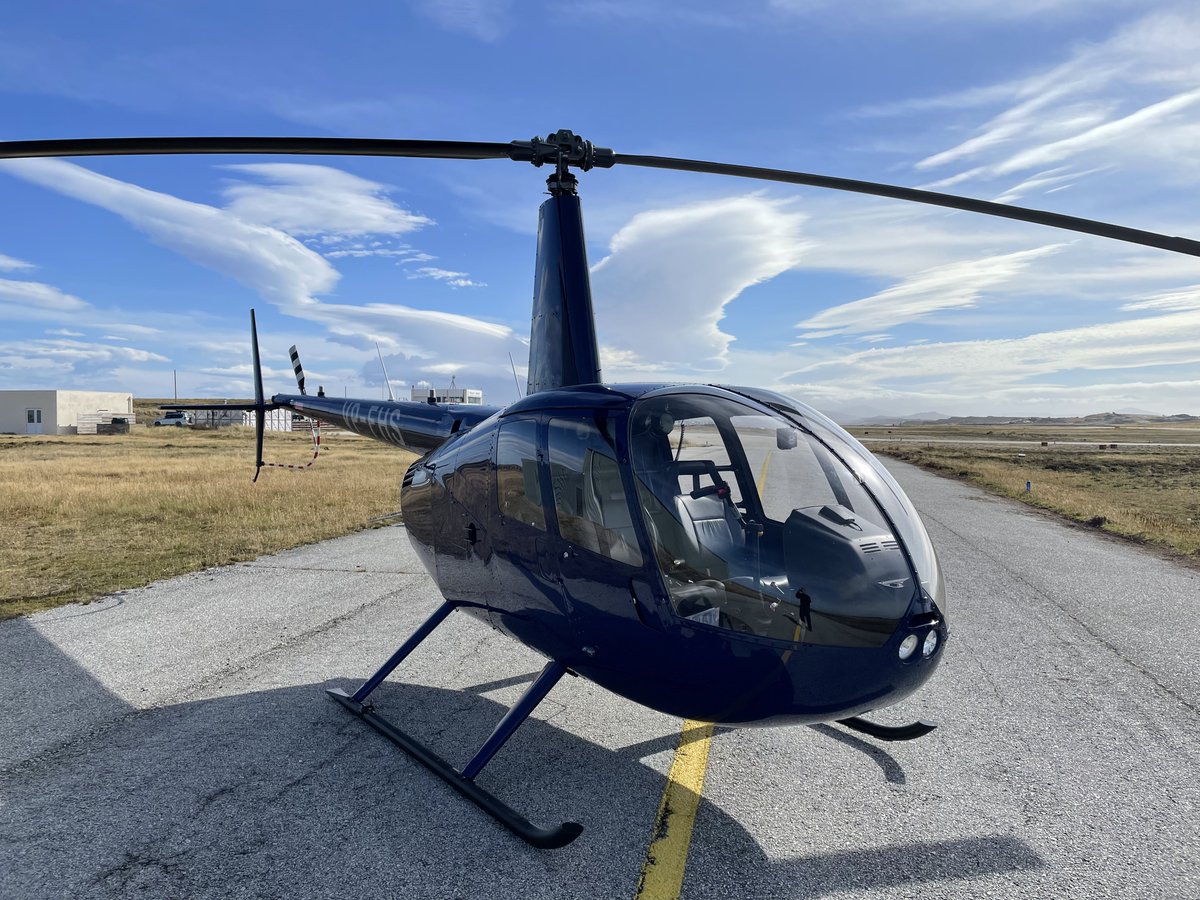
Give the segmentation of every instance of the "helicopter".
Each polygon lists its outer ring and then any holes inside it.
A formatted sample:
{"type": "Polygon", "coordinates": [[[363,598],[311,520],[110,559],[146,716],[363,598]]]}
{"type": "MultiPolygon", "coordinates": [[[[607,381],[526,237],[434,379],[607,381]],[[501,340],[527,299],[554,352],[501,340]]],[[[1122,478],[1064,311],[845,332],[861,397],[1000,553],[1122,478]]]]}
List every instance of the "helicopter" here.
{"type": "Polygon", "coordinates": [[[730,727],[834,722],[883,741],[917,740],[937,727],[928,721],[886,726],[863,716],[903,700],[927,682],[940,663],[949,635],[945,584],[935,549],[913,504],[883,465],[844,429],[802,401],[757,387],[706,384],[606,384],[602,378],[577,176],[573,172],[623,165],[731,176],[860,193],[1014,219],[1199,256],[1200,242],[1064,215],[900,186],[781,170],[677,158],[620,154],[561,129],[543,138],[502,143],[334,138],[121,138],[0,142],[0,158],[160,154],[240,154],[357,155],[474,160],[503,159],[551,166],[537,234],[527,393],[506,407],[330,397],[308,393],[297,349],[290,350],[299,392],[265,397],[255,315],[251,312],[254,401],[246,404],[170,404],[166,409],[255,411],[256,481],[262,469],[266,412],[284,409],[421,454],[406,470],[400,488],[401,511],[410,540],[443,597],[436,611],[353,694],[330,688],[329,695],[523,840],[540,849],[561,848],[582,834],[578,822],[540,828],[477,782],[477,776],[564,675],[581,676],[623,697],[671,715],[730,727]],[[545,666],[461,771],[379,714],[368,698],[454,611],[479,619],[546,657],[545,666]]]}

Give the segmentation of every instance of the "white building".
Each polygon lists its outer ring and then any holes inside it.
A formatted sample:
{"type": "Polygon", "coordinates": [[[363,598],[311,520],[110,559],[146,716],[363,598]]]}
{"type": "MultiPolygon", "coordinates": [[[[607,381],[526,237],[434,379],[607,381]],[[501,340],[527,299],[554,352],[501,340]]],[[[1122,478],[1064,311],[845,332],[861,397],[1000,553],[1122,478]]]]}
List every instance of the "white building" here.
{"type": "Polygon", "coordinates": [[[453,378],[449,387],[432,387],[426,383],[412,387],[410,391],[410,400],[417,402],[429,402],[431,397],[435,403],[448,403],[472,405],[483,405],[483,393],[481,389],[458,388],[453,378]]]}
{"type": "MultiPolygon", "coordinates": [[[[264,431],[284,431],[289,432],[293,430],[293,414],[291,410],[284,409],[265,410],[264,431]]],[[[255,427],[256,417],[256,412],[244,410],[242,424],[251,427],[255,427]]]]}
{"type": "Polygon", "coordinates": [[[119,417],[134,422],[132,393],[64,390],[1,390],[0,395],[0,433],[15,434],[71,434],[77,432],[80,415],[88,416],[119,417]]]}

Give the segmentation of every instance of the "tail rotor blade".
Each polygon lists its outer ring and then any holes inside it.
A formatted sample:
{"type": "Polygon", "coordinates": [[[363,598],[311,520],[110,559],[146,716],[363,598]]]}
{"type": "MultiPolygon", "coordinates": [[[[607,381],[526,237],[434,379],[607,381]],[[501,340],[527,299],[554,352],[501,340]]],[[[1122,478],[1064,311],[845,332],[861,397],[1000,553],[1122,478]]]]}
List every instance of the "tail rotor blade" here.
{"type": "Polygon", "coordinates": [[[256,405],[260,406],[264,405],[264,392],[260,359],[260,353],[256,325],[255,310],[251,308],[252,355],[254,374],[255,398],[256,405]]]}
{"type": "Polygon", "coordinates": [[[305,384],[305,378],[296,345],[292,345],[289,350],[289,354],[293,365],[299,391],[301,395],[306,395],[305,384]]]}
{"type": "Polygon", "coordinates": [[[264,399],[264,391],[258,338],[257,334],[255,310],[251,309],[252,355],[255,394],[256,462],[256,467],[253,481],[256,482],[264,464],[263,453],[266,407],[264,399]]]}

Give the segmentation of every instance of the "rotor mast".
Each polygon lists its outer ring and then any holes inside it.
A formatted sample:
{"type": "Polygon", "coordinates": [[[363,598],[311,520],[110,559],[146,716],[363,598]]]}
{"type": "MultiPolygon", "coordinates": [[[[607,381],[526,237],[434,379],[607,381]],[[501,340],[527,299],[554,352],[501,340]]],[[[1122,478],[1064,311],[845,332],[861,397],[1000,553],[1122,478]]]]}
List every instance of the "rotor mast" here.
{"type": "Polygon", "coordinates": [[[587,170],[595,166],[611,166],[612,151],[596,147],[569,131],[561,130],[545,139],[535,138],[527,145],[521,142],[521,150],[528,146],[528,160],[538,167],[549,162],[556,168],[546,181],[550,196],[540,207],[530,342],[528,393],[602,382],[581,205],[577,192],[577,179],[569,170],[572,165],[587,170]]]}

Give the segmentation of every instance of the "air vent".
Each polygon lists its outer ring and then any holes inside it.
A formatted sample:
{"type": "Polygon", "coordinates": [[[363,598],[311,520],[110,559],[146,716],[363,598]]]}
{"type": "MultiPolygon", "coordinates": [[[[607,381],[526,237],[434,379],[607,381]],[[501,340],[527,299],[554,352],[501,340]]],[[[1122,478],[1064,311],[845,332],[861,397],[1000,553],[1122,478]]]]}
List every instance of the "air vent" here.
{"type": "Polygon", "coordinates": [[[858,544],[863,553],[874,553],[891,550],[899,550],[897,541],[893,539],[885,539],[881,540],[875,540],[863,541],[858,544]]]}

